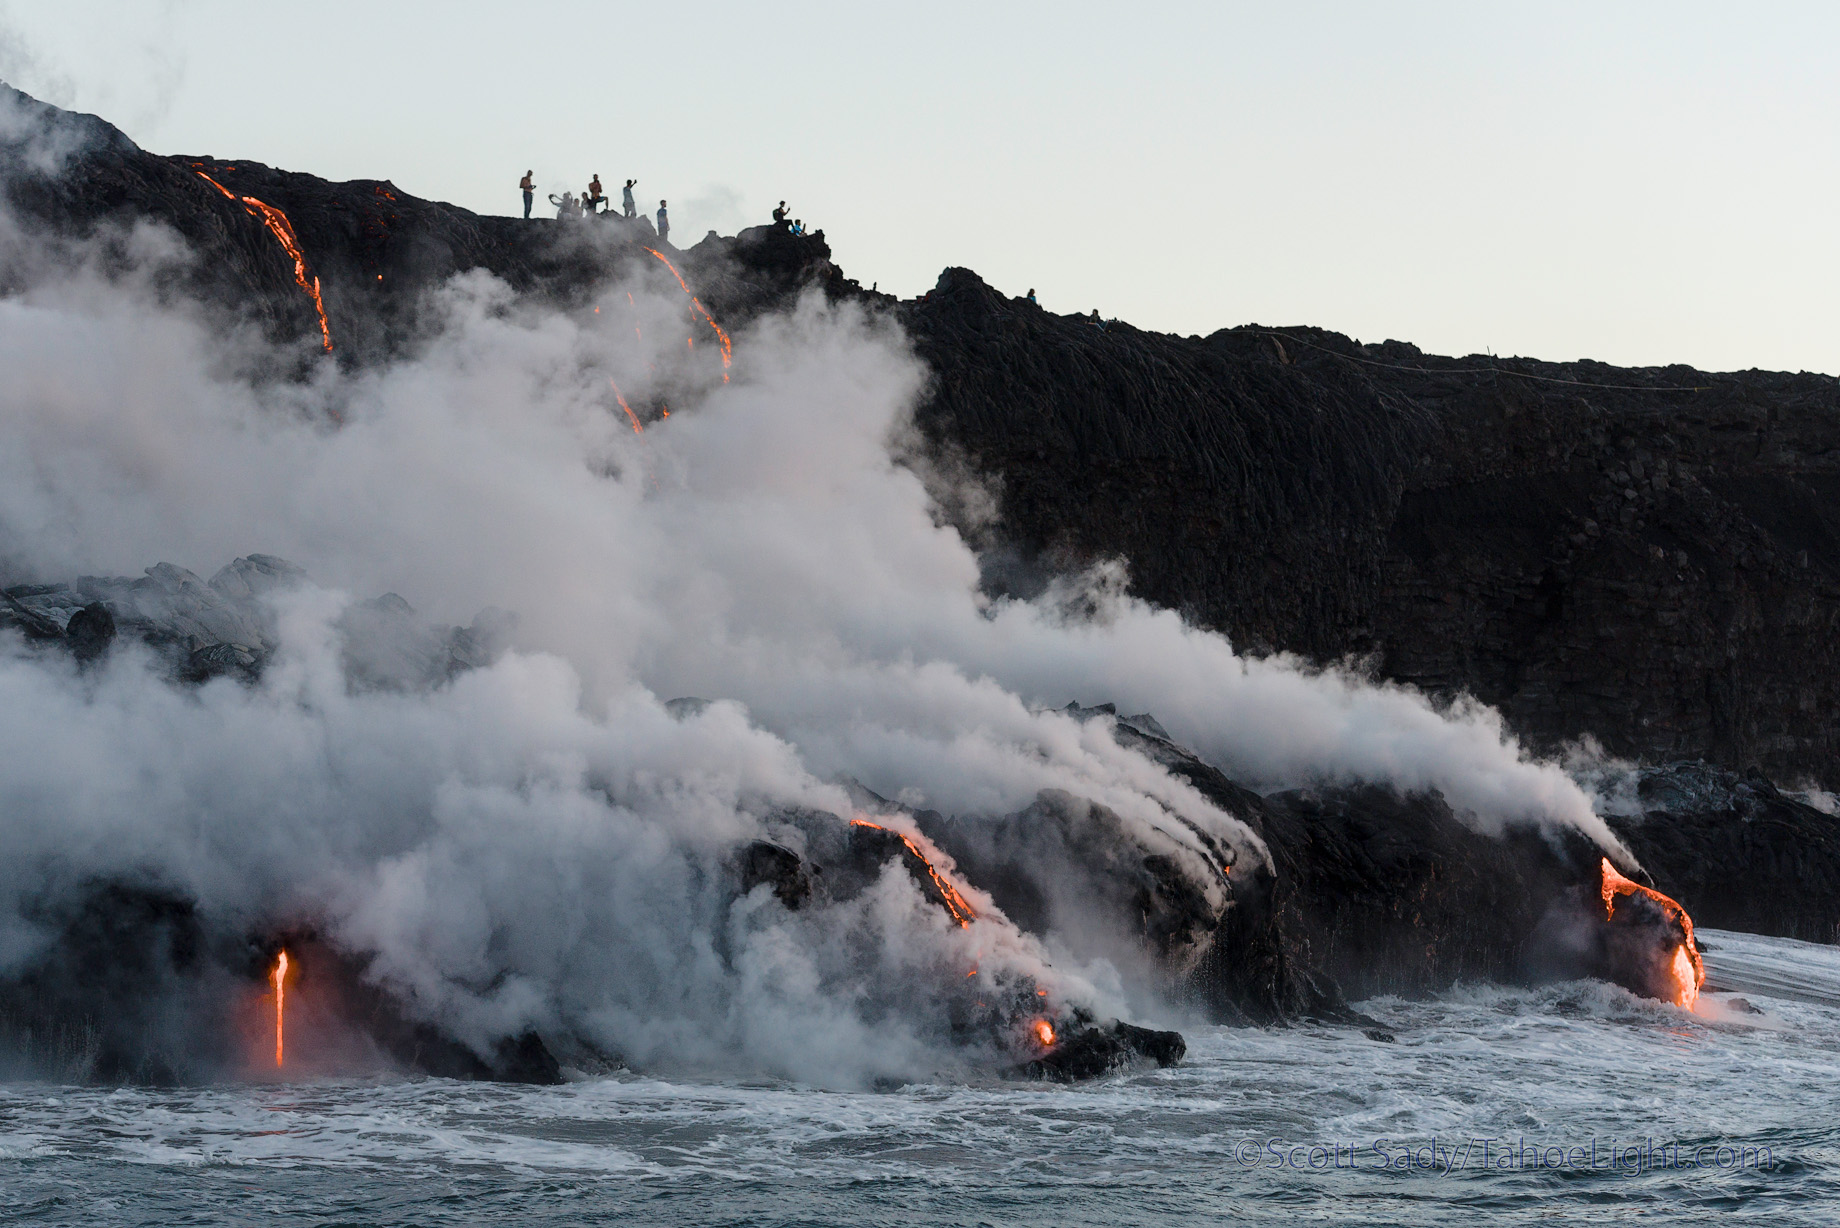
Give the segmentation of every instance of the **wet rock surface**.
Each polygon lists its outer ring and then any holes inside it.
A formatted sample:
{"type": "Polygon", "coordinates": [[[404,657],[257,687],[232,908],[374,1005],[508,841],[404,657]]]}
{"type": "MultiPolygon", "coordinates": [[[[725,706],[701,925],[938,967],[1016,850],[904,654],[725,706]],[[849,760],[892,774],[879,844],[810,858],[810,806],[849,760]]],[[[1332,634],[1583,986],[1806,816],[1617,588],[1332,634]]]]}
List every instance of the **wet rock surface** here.
{"type": "Polygon", "coordinates": [[[1020,1072],[1026,1076],[1060,1082],[1068,1082],[1100,1077],[1139,1061],[1153,1062],[1161,1068],[1178,1064],[1186,1052],[1186,1043],[1178,1033],[1144,1028],[1120,1022],[1108,1027],[1086,1025],[1061,1039],[1042,1056],[1025,1064],[1020,1072]]]}

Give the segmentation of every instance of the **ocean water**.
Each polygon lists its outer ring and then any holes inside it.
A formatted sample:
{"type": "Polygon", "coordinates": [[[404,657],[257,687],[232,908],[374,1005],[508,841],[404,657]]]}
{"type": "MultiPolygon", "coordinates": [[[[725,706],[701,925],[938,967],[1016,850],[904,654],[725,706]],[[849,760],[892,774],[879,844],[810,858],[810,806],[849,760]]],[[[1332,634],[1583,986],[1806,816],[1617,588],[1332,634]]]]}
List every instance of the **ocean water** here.
{"type": "Polygon", "coordinates": [[[841,1093],[769,1083],[712,1083],[628,1074],[539,1089],[439,1081],[356,1081],[171,1090],[0,1085],[0,1221],[48,1225],[821,1224],[1027,1225],[1221,1223],[1667,1223],[1739,1220],[1775,1225],[1840,1223],[1840,949],[1707,930],[1709,983],[1741,993],[1755,1014],[1714,992],[1696,1015],[1586,981],[1529,990],[1470,985],[1425,1002],[1378,998],[1362,1005],[1396,1032],[1391,1044],[1343,1028],[1235,1029],[1188,1026],[1190,1057],[1172,1070],[1141,1069],[1085,1085],[915,1085],[877,1093],[841,1093]]]}

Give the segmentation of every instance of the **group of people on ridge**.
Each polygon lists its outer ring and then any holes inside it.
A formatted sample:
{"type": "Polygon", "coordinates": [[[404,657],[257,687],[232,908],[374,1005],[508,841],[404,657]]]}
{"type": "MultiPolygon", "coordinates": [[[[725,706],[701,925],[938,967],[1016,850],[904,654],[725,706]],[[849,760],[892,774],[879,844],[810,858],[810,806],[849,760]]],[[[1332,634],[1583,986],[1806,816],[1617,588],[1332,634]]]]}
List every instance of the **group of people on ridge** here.
{"type": "Polygon", "coordinates": [[[801,220],[795,219],[788,222],[786,201],[782,200],[772,212],[773,224],[796,236],[802,236],[807,233],[801,220]]]}
{"type": "MultiPolygon", "coordinates": [[[[619,216],[630,221],[639,216],[633,190],[637,179],[628,179],[623,186],[621,214],[615,215],[611,199],[604,194],[599,175],[595,172],[586,190],[577,198],[572,193],[551,194],[548,201],[556,208],[558,220],[593,216],[619,216]]],[[[534,171],[528,169],[519,184],[523,197],[524,219],[530,219],[534,201],[534,171]]],[[[660,240],[668,240],[669,232],[668,202],[661,198],[656,215],[656,230],[660,240]]]]}

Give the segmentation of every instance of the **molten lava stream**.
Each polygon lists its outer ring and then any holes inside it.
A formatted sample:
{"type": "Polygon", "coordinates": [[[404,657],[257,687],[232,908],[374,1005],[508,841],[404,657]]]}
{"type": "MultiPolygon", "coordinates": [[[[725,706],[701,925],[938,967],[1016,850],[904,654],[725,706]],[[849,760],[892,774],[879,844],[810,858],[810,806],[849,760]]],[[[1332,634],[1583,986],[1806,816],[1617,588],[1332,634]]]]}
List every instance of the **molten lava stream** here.
{"type": "Polygon", "coordinates": [[[721,349],[725,383],[729,382],[728,372],[731,366],[732,346],[729,335],[714,321],[713,317],[690,290],[685,279],[670,260],[657,250],[647,247],[646,250],[660,260],[674,276],[685,294],[690,296],[692,308],[707,322],[718,338],[721,349]]]}
{"type": "Polygon", "coordinates": [[[624,397],[616,381],[610,377],[610,383],[615,393],[617,402],[628,417],[635,432],[639,434],[643,434],[643,429],[638,418],[624,397]]]}
{"type": "Polygon", "coordinates": [[[908,849],[925,867],[933,883],[940,893],[948,911],[961,928],[969,926],[971,920],[975,919],[976,913],[958,890],[938,872],[931,861],[914,840],[899,831],[862,819],[852,819],[851,825],[890,832],[902,841],[908,849]]]}
{"type": "Polygon", "coordinates": [[[1601,893],[1605,908],[1605,920],[1611,920],[1615,914],[1615,901],[1620,896],[1642,896],[1654,903],[1667,918],[1678,921],[1684,940],[1676,946],[1669,966],[1676,988],[1675,1003],[1689,1010],[1695,1009],[1705,978],[1704,965],[1695,939],[1691,917],[1676,901],[1659,892],[1631,880],[1619,873],[1606,857],[1601,859],[1601,893]]]}
{"type": "Polygon", "coordinates": [[[285,980],[289,962],[287,954],[285,950],[280,953],[273,975],[275,990],[275,1064],[278,1069],[282,1067],[284,1063],[285,980]]]}
{"type": "Polygon", "coordinates": [[[296,283],[313,301],[322,333],[324,352],[331,352],[333,348],[319,280],[316,276],[309,283],[306,263],[294,229],[283,211],[253,197],[236,195],[202,170],[194,169],[196,173],[226,197],[243,205],[246,211],[263,223],[294,262],[296,283]]]}

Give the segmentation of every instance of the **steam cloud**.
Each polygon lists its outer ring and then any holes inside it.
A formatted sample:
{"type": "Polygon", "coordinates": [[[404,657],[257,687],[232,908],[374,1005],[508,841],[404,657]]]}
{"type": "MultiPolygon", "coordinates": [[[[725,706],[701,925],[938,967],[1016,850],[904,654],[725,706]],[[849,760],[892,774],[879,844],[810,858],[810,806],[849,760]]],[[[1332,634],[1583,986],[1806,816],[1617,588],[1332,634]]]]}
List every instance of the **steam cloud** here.
{"type": "MultiPolygon", "coordinates": [[[[321,361],[304,382],[251,375],[286,364],[255,332],[228,334],[148,290],[152,275],[104,278],[79,268],[32,276],[0,312],[0,582],[130,573],[164,560],[204,573],[257,550],[301,563],[317,583],[275,597],[281,649],[259,683],[173,684],[148,650],[124,645],[90,671],[6,639],[0,654],[0,976],[21,967],[47,939],[35,908],[100,877],[140,878],[186,892],[214,915],[255,924],[300,918],[375,960],[372,973],[454,1034],[481,1046],[526,1027],[574,1033],[640,1064],[774,1073],[830,1084],[954,1066],[925,985],[971,966],[1040,981],[1060,1000],[1128,1012],[1114,968],[998,923],[958,929],[897,873],[851,903],[789,914],[763,887],[730,909],[719,869],[746,839],[801,840],[775,817],[795,807],[851,815],[846,777],[906,804],[967,816],[1011,814],[1052,788],[1105,804],[1131,824],[1179,833],[1178,815],[1254,860],[1266,855],[1253,833],[1110,732],[1054,710],[1074,700],[1154,713],[1176,738],[1250,785],[1362,780],[1440,791],[1484,831],[1513,822],[1571,824],[1631,861],[1560,767],[1531,761],[1481,705],[1439,710],[1415,692],[1285,658],[1256,659],[1127,595],[1116,567],[1066,579],[1037,601],[993,600],[979,592],[977,561],[898,454],[926,375],[892,324],[813,299],[736,337],[734,381],[715,383],[683,345],[682,298],[640,275],[606,288],[600,315],[566,315],[522,301],[482,273],[459,277],[439,294],[445,324],[420,352],[381,369],[347,372],[321,361]],[[431,692],[364,690],[343,675],[333,625],[351,601],[391,590],[445,622],[497,605],[519,615],[514,651],[431,692]],[[613,379],[634,403],[665,396],[673,413],[637,436],[612,400],[613,379]],[[660,701],[690,695],[724,701],[679,720],[660,701]]],[[[142,234],[150,262],[185,257],[142,234]]]]}

